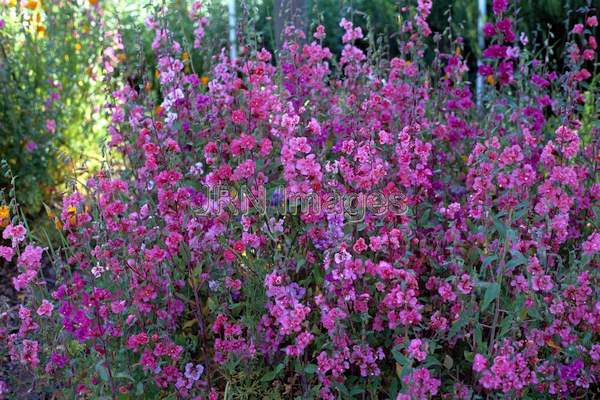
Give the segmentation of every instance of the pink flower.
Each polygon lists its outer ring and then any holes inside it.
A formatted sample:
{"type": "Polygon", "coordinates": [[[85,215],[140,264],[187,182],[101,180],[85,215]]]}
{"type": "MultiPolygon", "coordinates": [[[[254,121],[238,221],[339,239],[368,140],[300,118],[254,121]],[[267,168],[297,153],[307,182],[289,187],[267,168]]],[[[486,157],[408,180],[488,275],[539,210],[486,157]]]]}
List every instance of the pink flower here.
{"type": "Polygon", "coordinates": [[[582,24],[577,24],[573,26],[572,33],[577,34],[582,34],[584,29],[584,25],[582,24]]]}
{"type": "Polygon", "coordinates": [[[231,115],[232,115],[232,121],[236,124],[240,125],[245,123],[246,121],[246,117],[244,111],[240,109],[233,111],[231,115]]]}
{"type": "Polygon", "coordinates": [[[55,120],[51,119],[47,119],[46,122],[46,129],[51,133],[55,133],[56,129],[56,124],[55,120]]]}
{"type": "Polygon", "coordinates": [[[147,334],[143,332],[136,335],[134,335],[130,336],[127,341],[127,347],[134,350],[134,351],[138,350],[139,347],[144,345],[148,343],[149,342],[149,338],[147,334]]]}
{"type": "Polygon", "coordinates": [[[35,151],[38,147],[38,145],[35,141],[31,140],[27,140],[25,143],[25,150],[30,153],[35,151]]]}
{"type": "Polygon", "coordinates": [[[28,270],[20,274],[15,277],[13,277],[12,282],[14,287],[16,291],[20,291],[22,289],[26,287],[33,281],[34,281],[37,276],[37,271],[33,270],[28,270]]]}
{"type": "Polygon", "coordinates": [[[23,340],[23,347],[20,358],[21,363],[29,365],[32,368],[36,368],[39,363],[38,353],[39,349],[39,345],[37,341],[33,340],[23,340]]]}
{"type": "Polygon", "coordinates": [[[116,314],[118,314],[122,313],[125,309],[125,304],[126,304],[125,300],[121,300],[119,301],[115,301],[111,302],[111,311],[116,314]]]}
{"type": "Polygon", "coordinates": [[[324,26],[320,24],[321,25],[318,25],[314,34],[313,35],[314,38],[318,40],[320,40],[324,39],[326,35],[324,26]]]}
{"type": "Polygon", "coordinates": [[[4,246],[0,246],[0,257],[4,258],[7,262],[10,262],[11,261],[14,254],[14,250],[12,247],[4,246]]]}
{"type": "Polygon", "coordinates": [[[413,370],[410,374],[403,377],[402,380],[408,389],[409,399],[426,400],[437,394],[440,386],[441,386],[441,381],[432,377],[430,371],[425,368],[418,368],[413,370]]]}
{"type": "Polygon", "coordinates": [[[235,181],[240,180],[247,179],[254,175],[256,169],[256,165],[254,160],[246,160],[237,166],[233,173],[232,178],[235,181]]]}
{"type": "Polygon", "coordinates": [[[43,253],[44,249],[40,247],[28,244],[22,254],[19,257],[18,261],[18,265],[23,266],[30,270],[37,270],[40,266],[43,253]]]}
{"type": "Polygon", "coordinates": [[[586,24],[590,27],[595,27],[598,25],[598,21],[597,16],[593,15],[595,16],[591,16],[586,19],[586,24]]]}
{"type": "Polygon", "coordinates": [[[481,372],[488,367],[488,362],[483,355],[479,354],[475,354],[473,362],[473,370],[476,372],[481,372]]]}
{"type": "Polygon", "coordinates": [[[353,246],[353,249],[355,252],[360,254],[362,252],[368,249],[368,247],[364,238],[362,238],[362,237],[358,239],[353,246]]]}
{"type": "Polygon", "coordinates": [[[50,317],[54,308],[54,306],[48,300],[44,299],[43,301],[42,299],[42,303],[36,311],[39,316],[46,316],[50,317]]]}
{"type": "Polygon", "coordinates": [[[342,38],[343,43],[348,43],[354,41],[352,40],[361,39],[363,36],[362,30],[360,27],[354,28],[352,22],[347,20],[343,18],[340,23],[339,26],[345,30],[345,33],[342,38]]]}
{"type": "Polygon", "coordinates": [[[17,244],[21,242],[25,239],[26,231],[25,227],[21,224],[14,226],[12,224],[8,224],[4,229],[2,237],[5,239],[12,239],[12,248],[16,247],[17,244]]]}
{"type": "Polygon", "coordinates": [[[593,255],[596,253],[600,252],[600,232],[593,232],[588,238],[582,245],[583,252],[587,255],[593,255]]]}
{"type": "Polygon", "coordinates": [[[462,274],[459,281],[457,285],[457,287],[461,293],[465,294],[465,295],[470,293],[471,292],[473,288],[473,284],[469,275],[467,274],[462,274]]]}
{"type": "Polygon", "coordinates": [[[428,348],[428,344],[420,339],[412,339],[407,349],[409,357],[419,361],[423,361],[426,359],[427,355],[428,348]]]}
{"type": "Polygon", "coordinates": [[[438,292],[442,298],[445,302],[451,302],[456,300],[456,294],[453,292],[452,287],[449,283],[445,282],[443,282],[438,289],[438,292]]]}

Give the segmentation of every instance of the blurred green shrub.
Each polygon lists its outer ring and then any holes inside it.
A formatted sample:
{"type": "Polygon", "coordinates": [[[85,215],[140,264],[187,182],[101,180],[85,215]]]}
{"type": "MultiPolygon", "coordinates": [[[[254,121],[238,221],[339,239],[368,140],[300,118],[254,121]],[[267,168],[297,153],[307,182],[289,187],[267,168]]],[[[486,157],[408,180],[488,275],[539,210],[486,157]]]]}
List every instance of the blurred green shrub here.
{"type": "MultiPolygon", "coordinates": [[[[76,161],[92,158],[91,150],[96,138],[98,109],[94,108],[93,104],[101,104],[98,81],[98,66],[102,50],[101,19],[101,10],[96,0],[92,0],[83,4],[64,0],[19,2],[11,0],[0,3],[0,18],[3,22],[0,31],[0,159],[6,160],[16,178],[17,197],[27,214],[34,216],[41,212],[43,202],[50,202],[67,180],[76,161]]],[[[0,188],[5,189],[11,184],[7,177],[0,175],[0,188]]]]}

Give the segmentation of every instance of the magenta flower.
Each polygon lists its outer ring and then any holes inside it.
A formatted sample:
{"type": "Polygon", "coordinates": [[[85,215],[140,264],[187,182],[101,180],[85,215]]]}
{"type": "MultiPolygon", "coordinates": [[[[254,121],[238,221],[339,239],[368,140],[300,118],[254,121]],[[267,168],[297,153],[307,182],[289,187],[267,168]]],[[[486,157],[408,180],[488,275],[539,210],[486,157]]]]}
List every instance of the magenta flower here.
{"type": "Polygon", "coordinates": [[[494,13],[494,14],[498,15],[502,13],[507,10],[509,4],[509,0],[493,0],[492,8],[494,13]]]}
{"type": "Polygon", "coordinates": [[[486,361],[485,357],[480,354],[475,354],[473,364],[473,370],[476,372],[482,372],[483,370],[487,368],[488,364],[487,359],[486,361]]]}

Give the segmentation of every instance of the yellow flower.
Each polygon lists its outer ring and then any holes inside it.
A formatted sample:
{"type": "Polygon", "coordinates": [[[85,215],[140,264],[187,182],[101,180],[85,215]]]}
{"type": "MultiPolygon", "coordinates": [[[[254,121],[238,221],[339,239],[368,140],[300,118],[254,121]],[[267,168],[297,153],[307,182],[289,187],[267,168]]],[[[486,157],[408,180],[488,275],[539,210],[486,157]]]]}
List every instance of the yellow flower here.
{"type": "Polygon", "coordinates": [[[16,7],[17,3],[17,1],[15,0],[9,0],[8,2],[8,6],[11,7],[16,7]]]}
{"type": "Polygon", "coordinates": [[[182,60],[184,61],[188,61],[189,59],[189,53],[187,52],[183,52],[182,56],[182,60]]]}
{"type": "Polygon", "coordinates": [[[44,38],[46,35],[46,29],[44,25],[39,24],[38,26],[37,22],[34,26],[39,38],[44,38]]]}
{"type": "Polygon", "coordinates": [[[80,43],[76,43],[74,46],[76,52],[79,52],[80,51],[82,47],[80,43]]]}
{"type": "Polygon", "coordinates": [[[70,206],[67,208],[67,212],[69,216],[69,220],[71,224],[75,224],[77,220],[77,208],[74,206],[70,206]]]}
{"type": "Polygon", "coordinates": [[[9,218],[10,214],[10,211],[8,206],[0,206],[0,219],[5,219],[9,218]]]}
{"type": "Polygon", "coordinates": [[[201,83],[206,86],[207,84],[208,86],[209,81],[209,77],[207,76],[202,76],[200,79],[201,83]]]}

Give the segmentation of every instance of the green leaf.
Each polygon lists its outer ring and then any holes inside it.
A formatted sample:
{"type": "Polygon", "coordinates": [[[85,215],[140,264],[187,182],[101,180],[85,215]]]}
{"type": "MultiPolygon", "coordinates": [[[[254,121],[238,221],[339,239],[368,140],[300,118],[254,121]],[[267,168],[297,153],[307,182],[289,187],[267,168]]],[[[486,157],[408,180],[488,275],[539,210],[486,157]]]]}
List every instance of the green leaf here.
{"type": "Polygon", "coordinates": [[[364,393],[365,389],[363,387],[359,386],[355,386],[349,391],[350,395],[354,397],[355,396],[364,393]]]}
{"type": "Polygon", "coordinates": [[[281,372],[284,368],[284,364],[280,363],[271,371],[267,373],[262,377],[261,381],[264,382],[268,382],[274,380],[281,372]]]}
{"type": "Polygon", "coordinates": [[[448,333],[449,337],[453,337],[457,335],[460,330],[467,325],[471,314],[463,313],[460,319],[453,323],[453,324],[448,333]]]}
{"type": "Polygon", "coordinates": [[[498,258],[498,256],[494,254],[486,257],[483,259],[482,268],[483,269],[484,269],[492,263],[492,262],[497,260],[498,258]]]}
{"type": "Polygon", "coordinates": [[[540,320],[543,318],[537,309],[537,307],[532,307],[528,309],[527,308],[527,313],[530,317],[536,319],[536,320],[540,320]]]}
{"type": "Polygon", "coordinates": [[[492,302],[497,296],[500,290],[500,285],[497,283],[490,283],[487,287],[487,288],[485,292],[483,302],[481,306],[481,312],[485,311],[492,302]]]}
{"type": "Polygon", "coordinates": [[[109,379],[108,371],[104,365],[103,366],[104,361],[103,360],[98,362],[95,366],[95,370],[98,374],[100,377],[102,381],[107,382],[109,379]]]}
{"type": "Polygon", "coordinates": [[[392,354],[394,358],[398,363],[404,367],[408,365],[412,364],[412,361],[400,353],[397,349],[393,349],[392,352],[392,354]]]}
{"type": "Polygon", "coordinates": [[[440,366],[442,365],[438,359],[434,356],[432,355],[428,355],[423,365],[424,367],[428,368],[434,366],[440,366]]]}
{"type": "Polygon", "coordinates": [[[506,266],[509,270],[514,268],[520,265],[526,264],[528,260],[527,259],[524,255],[517,251],[513,253],[513,258],[509,261],[507,262],[506,266]]]}
{"type": "Polygon", "coordinates": [[[317,365],[313,364],[309,364],[305,366],[304,371],[305,372],[308,374],[313,374],[315,373],[317,369],[317,365]]]}
{"type": "Polygon", "coordinates": [[[500,235],[501,237],[505,237],[506,235],[506,225],[497,218],[495,217],[494,216],[493,221],[494,225],[497,231],[500,235]]]}
{"type": "Polygon", "coordinates": [[[447,353],[444,358],[444,360],[443,364],[445,368],[449,370],[453,367],[454,363],[453,359],[447,353]]]}
{"type": "Polygon", "coordinates": [[[474,359],[474,354],[473,352],[465,351],[464,354],[465,360],[469,362],[472,362],[474,359]]]}
{"type": "Polygon", "coordinates": [[[480,324],[476,324],[476,325],[473,332],[475,344],[478,345],[482,343],[482,328],[480,324]]]}
{"type": "Polygon", "coordinates": [[[133,382],[135,381],[133,377],[129,374],[126,372],[119,372],[114,375],[116,379],[117,378],[127,379],[133,382]]]}

